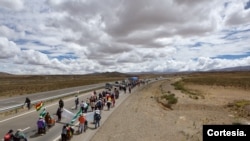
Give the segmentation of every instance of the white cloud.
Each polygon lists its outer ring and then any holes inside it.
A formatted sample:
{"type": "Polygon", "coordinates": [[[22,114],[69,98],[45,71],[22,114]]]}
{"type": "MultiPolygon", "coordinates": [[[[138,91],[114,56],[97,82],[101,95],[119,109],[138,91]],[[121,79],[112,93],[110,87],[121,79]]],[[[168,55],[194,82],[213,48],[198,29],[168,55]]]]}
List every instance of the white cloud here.
{"type": "Polygon", "coordinates": [[[23,9],[24,5],[23,6],[23,1],[21,0],[1,0],[0,3],[0,9],[1,7],[8,10],[15,10],[19,11],[19,10],[23,9]]]}
{"type": "Polygon", "coordinates": [[[20,49],[18,48],[14,42],[10,41],[6,38],[2,37],[0,37],[0,59],[7,59],[13,57],[18,54],[20,53],[20,49]]]}
{"type": "Polygon", "coordinates": [[[1,61],[0,65],[4,66],[0,71],[5,71],[13,73],[24,74],[34,73],[39,74],[48,74],[86,73],[106,71],[136,72],[141,71],[173,71],[206,70],[241,65],[250,65],[249,61],[250,43],[250,10],[245,7],[247,0],[170,0],[161,0],[157,1],[147,0],[127,1],[107,0],[103,1],[95,0],[23,0],[9,1],[5,0],[0,2],[0,47],[0,51],[6,53],[0,55],[1,61]],[[229,55],[237,58],[222,58],[229,55]],[[237,57],[245,54],[245,57],[237,57]],[[15,65],[19,67],[12,67],[15,65]]]}
{"type": "Polygon", "coordinates": [[[227,9],[228,9],[227,12],[227,16],[224,18],[226,18],[225,22],[226,24],[231,26],[232,25],[241,25],[249,22],[250,20],[250,10],[246,10],[244,9],[245,5],[245,3],[230,3],[227,9]]]}
{"type": "Polygon", "coordinates": [[[15,31],[5,26],[1,25],[0,26],[0,36],[3,37],[10,38],[14,38],[15,36],[15,31]]]}
{"type": "Polygon", "coordinates": [[[45,65],[49,64],[50,60],[48,59],[47,55],[44,54],[34,50],[29,50],[25,51],[22,51],[21,58],[26,61],[27,61],[28,64],[35,65],[45,65]]]}

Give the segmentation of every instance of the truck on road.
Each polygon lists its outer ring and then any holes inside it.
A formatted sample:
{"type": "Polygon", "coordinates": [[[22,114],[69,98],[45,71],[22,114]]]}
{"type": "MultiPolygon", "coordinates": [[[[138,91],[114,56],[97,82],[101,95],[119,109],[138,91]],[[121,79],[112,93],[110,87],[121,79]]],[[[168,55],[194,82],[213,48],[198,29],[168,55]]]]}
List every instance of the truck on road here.
{"type": "Polygon", "coordinates": [[[111,90],[113,86],[112,84],[108,83],[105,84],[105,89],[111,90]]]}

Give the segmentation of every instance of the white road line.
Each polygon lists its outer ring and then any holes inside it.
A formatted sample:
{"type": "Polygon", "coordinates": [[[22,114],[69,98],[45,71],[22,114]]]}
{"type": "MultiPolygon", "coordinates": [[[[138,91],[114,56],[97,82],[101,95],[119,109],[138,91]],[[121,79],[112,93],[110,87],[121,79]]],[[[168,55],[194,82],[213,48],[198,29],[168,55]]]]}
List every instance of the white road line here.
{"type": "Polygon", "coordinates": [[[27,114],[34,112],[36,110],[32,110],[32,111],[27,112],[16,116],[5,119],[0,121],[0,123],[10,120],[15,118],[20,117],[27,114]]]}
{"type": "Polygon", "coordinates": [[[31,127],[27,127],[23,129],[20,130],[23,131],[24,131],[30,128],[31,127]]]}
{"type": "Polygon", "coordinates": [[[61,137],[62,136],[59,136],[52,141],[58,141],[61,137]]]}
{"type": "MultiPolygon", "coordinates": [[[[0,121],[0,123],[10,120],[15,118],[20,117],[22,116],[36,111],[37,110],[33,110],[26,112],[22,114],[20,114],[16,116],[11,117],[0,121]]],[[[59,104],[57,103],[53,103],[55,104],[50,104],[44,107],[49,107],[59,104]]],[[[69,101],[75,98],[70,98],[63,101],[69,101]]]]}
{"type": "MultiPolygon", "coordinates": [[[[27,112],[26,112],[22,114],[15,116],[14,116],[10,118],[5,119],[0,121],[0,123],[10,120],[15,118],[20,117],[22,116],[36,111],[37,110],[32,110],[27,112]]],[[[50,104],[44,107],[49,107],[59,104],[57,103],[53,103],[55,104],[50,104]]],[[[73,98],[69,98],[64,100],[65,101],[69,101],[76,98],[74,96],[73,98]]],[[[59,136],[52,141],[58,141],[61,137],[62,136],[59,136]]],[[[30,128],[31,127],[28,127],[23,129],[21,130],[24,131],[30,128]]],[[[73,126],[75,126],[80,123],[78,122],[73,126]]],[[[72,110],[73,109],[75,109],[75,105],[74,108],[72,106],[72,110]]],[[[5,139],[2,138],[1,140],[3,141],[5,139]]],[[[84,94],[81,96],[86,96],[84,94]]]]}

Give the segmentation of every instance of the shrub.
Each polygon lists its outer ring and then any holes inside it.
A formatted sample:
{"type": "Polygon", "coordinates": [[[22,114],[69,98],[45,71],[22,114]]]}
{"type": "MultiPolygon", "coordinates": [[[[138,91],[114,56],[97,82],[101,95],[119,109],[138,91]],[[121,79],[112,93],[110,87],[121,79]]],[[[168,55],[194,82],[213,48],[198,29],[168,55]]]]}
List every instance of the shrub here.
{"type": "Polygon", "coordinates": [[[178,100],[175,96],[175,94],[164,94],[166,95],[162,95],[161,98],[166,100],[167,102],[168,100],[168,104],[173,105],[171,104],[176,104],[178,100]]]}

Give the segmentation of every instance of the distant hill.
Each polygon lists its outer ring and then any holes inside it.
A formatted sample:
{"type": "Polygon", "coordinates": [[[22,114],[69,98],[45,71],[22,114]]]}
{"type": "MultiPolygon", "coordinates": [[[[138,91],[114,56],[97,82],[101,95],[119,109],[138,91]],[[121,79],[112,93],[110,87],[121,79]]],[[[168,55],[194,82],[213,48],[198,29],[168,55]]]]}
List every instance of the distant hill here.
{"type": "Polygon", "coordinates": [[[0,76],[6,76],[13,75],[8,73],[3,72],[0,72],[0,76]]]}
{"type": "Polygon", "coordinates": [[[232,67],[228,68],[219,69],[209,70],[212,71],[250,71],[250,66],[240,66],[236,67],[232,67]]]}
{"type": "MultiPolygon", "coordinates": [[[[193,71],[175,72],[132,72],[124,73],[113,71],[115,72],[97,72],[86,74],[71,74],[70,76],[88,75],[97,76],[104,76],[119,77],[123,77],[140,76],[144,76],[144,75],[148,76],[152,76],[164,74],[187,74],[197,72],[220,72],[237,71],[250,71],[250,66],[237,66],[239,67],[234,67],[218,69],[214,69],[206,71],[193,71]]],[[[0,76],[11,76],[14,74],[10,74],[5,72],[0,72],[0,76]]],[[[49,76],[61,76],[59,75],[48,75],[49,76]]],[[[61,75],[63,76],[68,76],[66,75],[61,75]]],[[[48,76],[46,75],[44,75],[44,76],[48,76]]],[[[24,76],[26,76],[25,74],[24,76]]],[[[29,76],[28,74],[27,76],[29,76]]]]}
{"type": "Polygon", "coordinates": [[[131,74],[116,72],[102,72],[98,73],[86,74],[87,75],[99,75],[106,76],[119,77],[124,77],[131,76],[131,74]]]}

